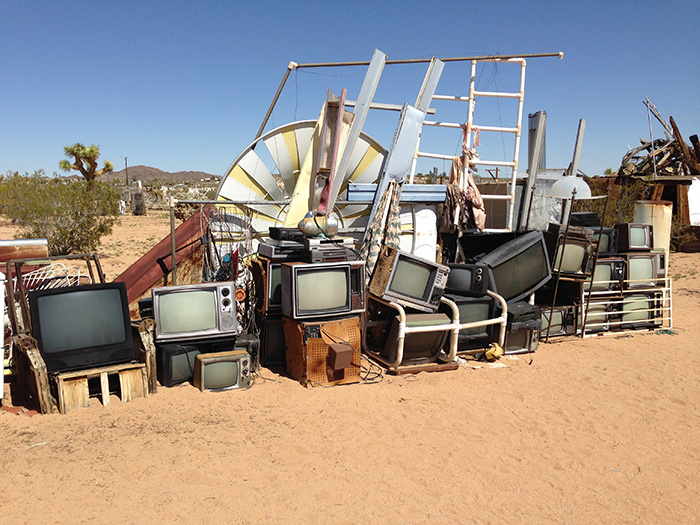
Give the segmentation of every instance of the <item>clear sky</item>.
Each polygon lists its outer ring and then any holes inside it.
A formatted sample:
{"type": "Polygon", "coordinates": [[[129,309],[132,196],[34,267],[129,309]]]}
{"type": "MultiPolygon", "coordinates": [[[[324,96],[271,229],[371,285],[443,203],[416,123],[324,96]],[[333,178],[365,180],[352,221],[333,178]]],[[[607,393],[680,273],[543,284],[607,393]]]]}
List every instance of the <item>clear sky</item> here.
{"type": "MultiPolygon", "coordinates": [[[[700,4],[699,0],[660,2],[641,1],[481,2],[466,1],[392,2],[382,0],[281,2],[123,1],[4,1],[0,3],[0,172],[58,172],[64,146],[77,142],[100,145],[102,159],[112,160],[117,170],[129,165],[148,165],[168,171],[194,170],[223,175],[236,156],[253,140],[290,60],[300,63],[370,60],[375,47],[394,59],[563,52],[565,58],[536,58],[527,63],[521,166],[527,165],[527,113],[547,111],[547,167],[566,167],[571,160],[579,118],[587,121],[579,169],[591,176],[617,166],[629,147],[650,136],[644,98],[649,97],[666,120],[672,114],[685,138],[700,133],[700,4]]],[[[366,67],[294,71],[266,130],[295,120],[316,119],[328,88],[338,94],[344,86],[351,101],[357,96],[366,67]]],[[[414,104],[427,66],[386,66],[374,101],[414,104]]],[[[488,66],[478,73],[479,88],[501,91],[518,90],[508,66],[488,66]]],[[[364,131],[389,148],[398,114],[372,112],[364,131]]],[[[437,90],[439,94],[467,93],[467,66],[447,65],[437,90]]],[[[487,118],[476,121],[484,125],[513,125],[516,119],[514,107],[500,101],[482,113],[487,118]]],[[[495,156],[513,156],[509,144],[482,133],[480,148],[495,156]]],[[[442,141],[442,153],[455,153],[461,137],[453,130],[442,141]]],[[[664,136],[661,126],[653,119],[654,137],[664,136]]]]}

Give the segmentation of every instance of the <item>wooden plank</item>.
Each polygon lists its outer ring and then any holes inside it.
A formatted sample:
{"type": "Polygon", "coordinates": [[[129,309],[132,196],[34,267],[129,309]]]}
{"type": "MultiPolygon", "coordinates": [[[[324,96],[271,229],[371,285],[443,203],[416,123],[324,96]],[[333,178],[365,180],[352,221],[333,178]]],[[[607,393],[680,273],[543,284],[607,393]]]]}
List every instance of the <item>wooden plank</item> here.
{"type": "Polygon", "coordinates": [[[12,337],[14,348],[18,350],[16,356],[18,375],[18,389],[20,390],[18,398],[26,398],[29,403],[35,405],[31,408],[38,408],[43,415],[57,412],[57,406],[51,395],[49,385],[49,378],[43,358],[40,354],[36,340],[28,335],[23,334],[12,337]]]}
{"type": "Polygon", "coordinates": [[[456,370],[459,368],[459,364],[455,362],[451,363],[444,363],[442,364],[438,363],[423,365],[419,365],[407,367],[401,367],[397,369],[392,369],[386,370],[386,373],[390,375],[398,375],[413,374],[421,372],[434,372],[441,371],[456,370]]]}
{"type": "Polygon", "coordinates": [[[661,200],[663,193],[664,185],[662,184],[655,184],[652,191],[652,195],[650,200],[654,201],[659,200],[661,200]]]}
{"type": "Polygon", "coordinates": [[[669,119],[671,125],[673,129],[675,138],[676,138],[683,157],[683,159],[688,166],[692,171],[696,172],[700,171],[700,167],[694,156],[691,155],[688,148],[683,139],[672,116],[669,119]]]}
{"type": "Polygon", "coordinates": [[[14,242],[10,240],[8,241],[0,241],[0,262],[4,262],[15,259],[25,259],[45,257],[49,256],[48,245],[44,242],[40,244],[41,239],[37,239],[37,244],[31,243],[31,240],[25,240],[14,242]]]}
{"type": "Polygon", "coordinates": [[[677,195],[678,215],[681,226],[687,226],[691,224],[688,197],[688,185],[677,185],[677,195]]]}
{"type": "Polygon", "coordinates": [[[145,372],[147,377],[148,388],[148,392],[152,394],[157,393],[156,356],[156,351],[154,339],[155,323],[154,319],[145,319],[138,325],[139,338],[141,342],[141,350],[140,361],[146,364],[145,372]]]}
{"type": "Polygon", "coordinates": [[[84,407],[89,407],[89,398],[88,377],[81,377],[65,380],[59,376],[57,379],[57,385],[59,412],[62,414],[74,409],[84,407]]]}
{"type": "Polygon", "coordinates": [[[146,367],[120,371],[119,373],[120,389],[121,393],[120,398],[122,402],[128,402],[135,398],[148,397],[148,392],[145,368],[146,367]]]}

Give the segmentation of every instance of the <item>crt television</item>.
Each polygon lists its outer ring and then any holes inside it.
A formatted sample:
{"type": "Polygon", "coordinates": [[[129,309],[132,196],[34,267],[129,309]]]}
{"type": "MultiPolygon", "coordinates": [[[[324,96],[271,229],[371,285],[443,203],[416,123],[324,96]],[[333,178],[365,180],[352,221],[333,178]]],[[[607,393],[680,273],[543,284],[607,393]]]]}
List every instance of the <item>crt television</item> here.
{"type": "Polygon", "coordinates": [[[392,301],[406,307],[426,312],[436,312],[446,286],[450,269],[445,266],[397,249],[385,246],[379,256],[369,286],[369,290],[371,294],[387,301],[392,301]]]}
{"type": "MultiPolygon", "coordinates": [[[[450,332],[446,330],[406,333],[404,338],[402,359],[400,365],[416,365],[437,362],[450,332]]],[[[452,321],[448,315],[441,313],[413,313],[406,315],[405,326],[410,328],[415,327],[428,327],[448,324],[452,321]]],[[[390,322],[388,333],[385,344],[380,353],[384,359],[391,362],[397,360],[400,325],[400,316],[396,315],[390,322]]]]}
{"type": "Polygon", "coordinates": [[[615,255],[618,251],[618,230],[614,228],[592,227],[591,229],[594,233],[594,241],[598,242],[598,257],[605,257],[615,255]]]}
{"type": "Polygon", "coordinates": [[[251,267],[256,291],[256,307],[264,314],[277,312],[281,312],[281,262],[262,257],[252,261],[251,267]]]}
{"type": "Polygon", "coordinates": [[[595,245],[588,238],[570,237],[565,238],[563,235],[555,235],[548,231],[545,235],[550,256],[552,256],[551,263],[551,268],[553,272],[558,272],[561,276],[582,277],[590,275],[591,271],[595,245]]]}
{"type": "Polygon", "coordinates": [[[363,313],[365,309],[365,261],[342,261],[338,262],[310,263],[298,262],[283,263],[281,271],[282,301],[282,312],[284,316],[293,319],[302,320],[363,313]]]}
{"type": "Polygon", "coordinates": [[[661,304],[662,302],[660,293],[636,293],[625,296],[620,307],[620,325],[622,329],[646,329],[657,328],[662,325],[663,319],[661,304]]]}
{"type": "Polygon", "coordinates": [[[489,289],[500,295],[508,302],[513,302],[521,300],[532,294],[551,279],[551,272],[548,252],[543,233],[539,231],[531,231],[504,244],[482,257],[479,261],[487,266],[489,278],[489,289]]]}
{"type": "MultiPolygon", "coordinates": [[[[461,325],[493,319],[496,317],[496,299],[490,296],[476,297],[469,297],[453,294],[446,294],[445,297],[455,303],[459,312],[459,321],[461,325]]],[[[457,351],[464,353],[488,347],[495,340],[495,335],[500,327],[500,323],[464,328],[459,331],[457,351]]],[[[452,310],[447,304],[442,303],[437,311],[451,316],[452,310]]],[[[446,343],[445,352],[449,353],[447,346],[451,343],[448,337],[446,343]]]]}
{"type": "Polygon", "coordinates": [[[480,263],[469,264],[465,263],[449,263],[448,266],[450,270],[445,290],[447,293],[454,294],[461,296],[469,296],[478,297],[486,295],[488,288],[488,274],[486,266],[480,263]]]}
{"type": "Polygon", "coordinates": [[[618,252],[623,253],[634,251],[647,251],[653,249],[654,245],[653,240],[653,227],[651,224],[631,223],[624,223],[620,224],[616,224],[615,228],[618,232],[618,252]]]}
{"type": "Polygon", "coordinates": [[[625,274],[626,260],[623,258],[606,258],[597,260],[593,274],[593,281],[591,284],[588,280],[584,283],[583,290],[588,291],[599,292],[621,290],[622,284],[625,274]]]}
{"type": "Polygon", "coordinates": [[[236,348],[241,339],[252,337],[247,335],[242,335],[237,338],[209,339],[198,341],[189,341],[181,343],[161,343],[156,345],[156,367],[158,380],[162,386],[170,387],[193,379],[195,359],[198,354],[229,351],[236,348]]]}
{"type": "Polygon", "coordinates": [[[555,306],[553,309],[548,307],[542,307],[541,312],[541,327],[540,338],[552,337],[557,336],[571,335],[575,333],[576,325],[575,306],[572,305],[568,306],[555,306]]]}
{"type": "Polygon", "coordinates": [[[577,305],[577,334],[585,330],[585,333],[602,332],[610,330],[613,319],[615,303],[599,300],[601,301],[590,301],[586,312],[586,303],[584,302],[577,305]],[[585,318],[585,327],[584,324],[584,316],[585,318]]]}
{"type": "Polygon", "coordinates": [[[32,336],[36,339],[48,372],[60,372],[128,362],[134,358],[134,347],[126,288],[124,282],[113,282],[29,291],[29,299],[32,336]]]}
{"type": "Polygon", "coordinates": [[[193,384],[202,391],[219,391],[248,388],[252,386],[251,373],[251,358],[247,351],[241,350],[234,350],[225,352],[196,355],[193,384]]]}
{"type": "Polygon", "coordinates": [[[652,288],[664,285],[664,279],[666,273],[665,260],[665,253],[646,252],[628,253],[627,258],[625,287],[628,289],[652,288]]]}
{"type": "Polygon", "coordinates": [[[206,283],[151,288],[156,327],[154,337],[156,342],[180,342],[237,336],[240,332],[235,301],[235,288],[233,282],[209,282],[206,283]]]}

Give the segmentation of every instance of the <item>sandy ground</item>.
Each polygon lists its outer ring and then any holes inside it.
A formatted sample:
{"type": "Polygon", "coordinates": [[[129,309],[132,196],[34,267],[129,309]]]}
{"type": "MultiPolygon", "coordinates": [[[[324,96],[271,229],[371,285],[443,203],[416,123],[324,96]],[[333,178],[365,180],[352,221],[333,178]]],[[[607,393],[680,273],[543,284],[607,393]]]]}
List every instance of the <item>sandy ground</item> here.
{"type": "MultiPolygon", "coordinates": [[[[384,378],[380,382],[312,389],[264,368],[250,390],[203,394],[190,385],[159,389],[156,395],[122,404],[116,398],[105,408],[95,398],[90,407],[59,415],[27,417],[0,410],[0,523],[138,522],[241,523],[277,522],[348,523],[700,523],[700,382],[699,254],[672,254],[671,273],[674,277],[673,334],[573,338],[561,343],[540,344],[536,353],[500,360],[500,366],[384,378]]],[[[169,231],[166,214],[150,213],[145,217],[125,217],[117,231],[104,241],[102,262],[110,280],[169,231]]],[[[8,224],[0,224],[0,236],[8,232],[8,224]]]]}

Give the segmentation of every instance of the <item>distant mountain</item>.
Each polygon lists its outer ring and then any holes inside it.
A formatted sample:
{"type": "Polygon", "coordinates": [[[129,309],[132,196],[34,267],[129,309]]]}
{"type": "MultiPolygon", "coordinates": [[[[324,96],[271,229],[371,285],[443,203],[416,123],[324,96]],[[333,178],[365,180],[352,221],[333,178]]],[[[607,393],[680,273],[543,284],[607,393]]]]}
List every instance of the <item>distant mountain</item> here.
{"type": "MultiPolygon", "coordinates": [[[[204,179],[214,179],[218,180],[222,176],[216,176],[208,173],[196,171],[167,172],[156,168],[140,165],[128,166],[128,176],[129,182],[136,180],[140,180],[144,182],[151,182],[157,179],[166,180],[175,182],[186,181],[198,181],[204,179]]],[[[100,177],[99,180],[109,181],[114,180],[126,181],[126,170],[122,169],[100,177]]]]}

